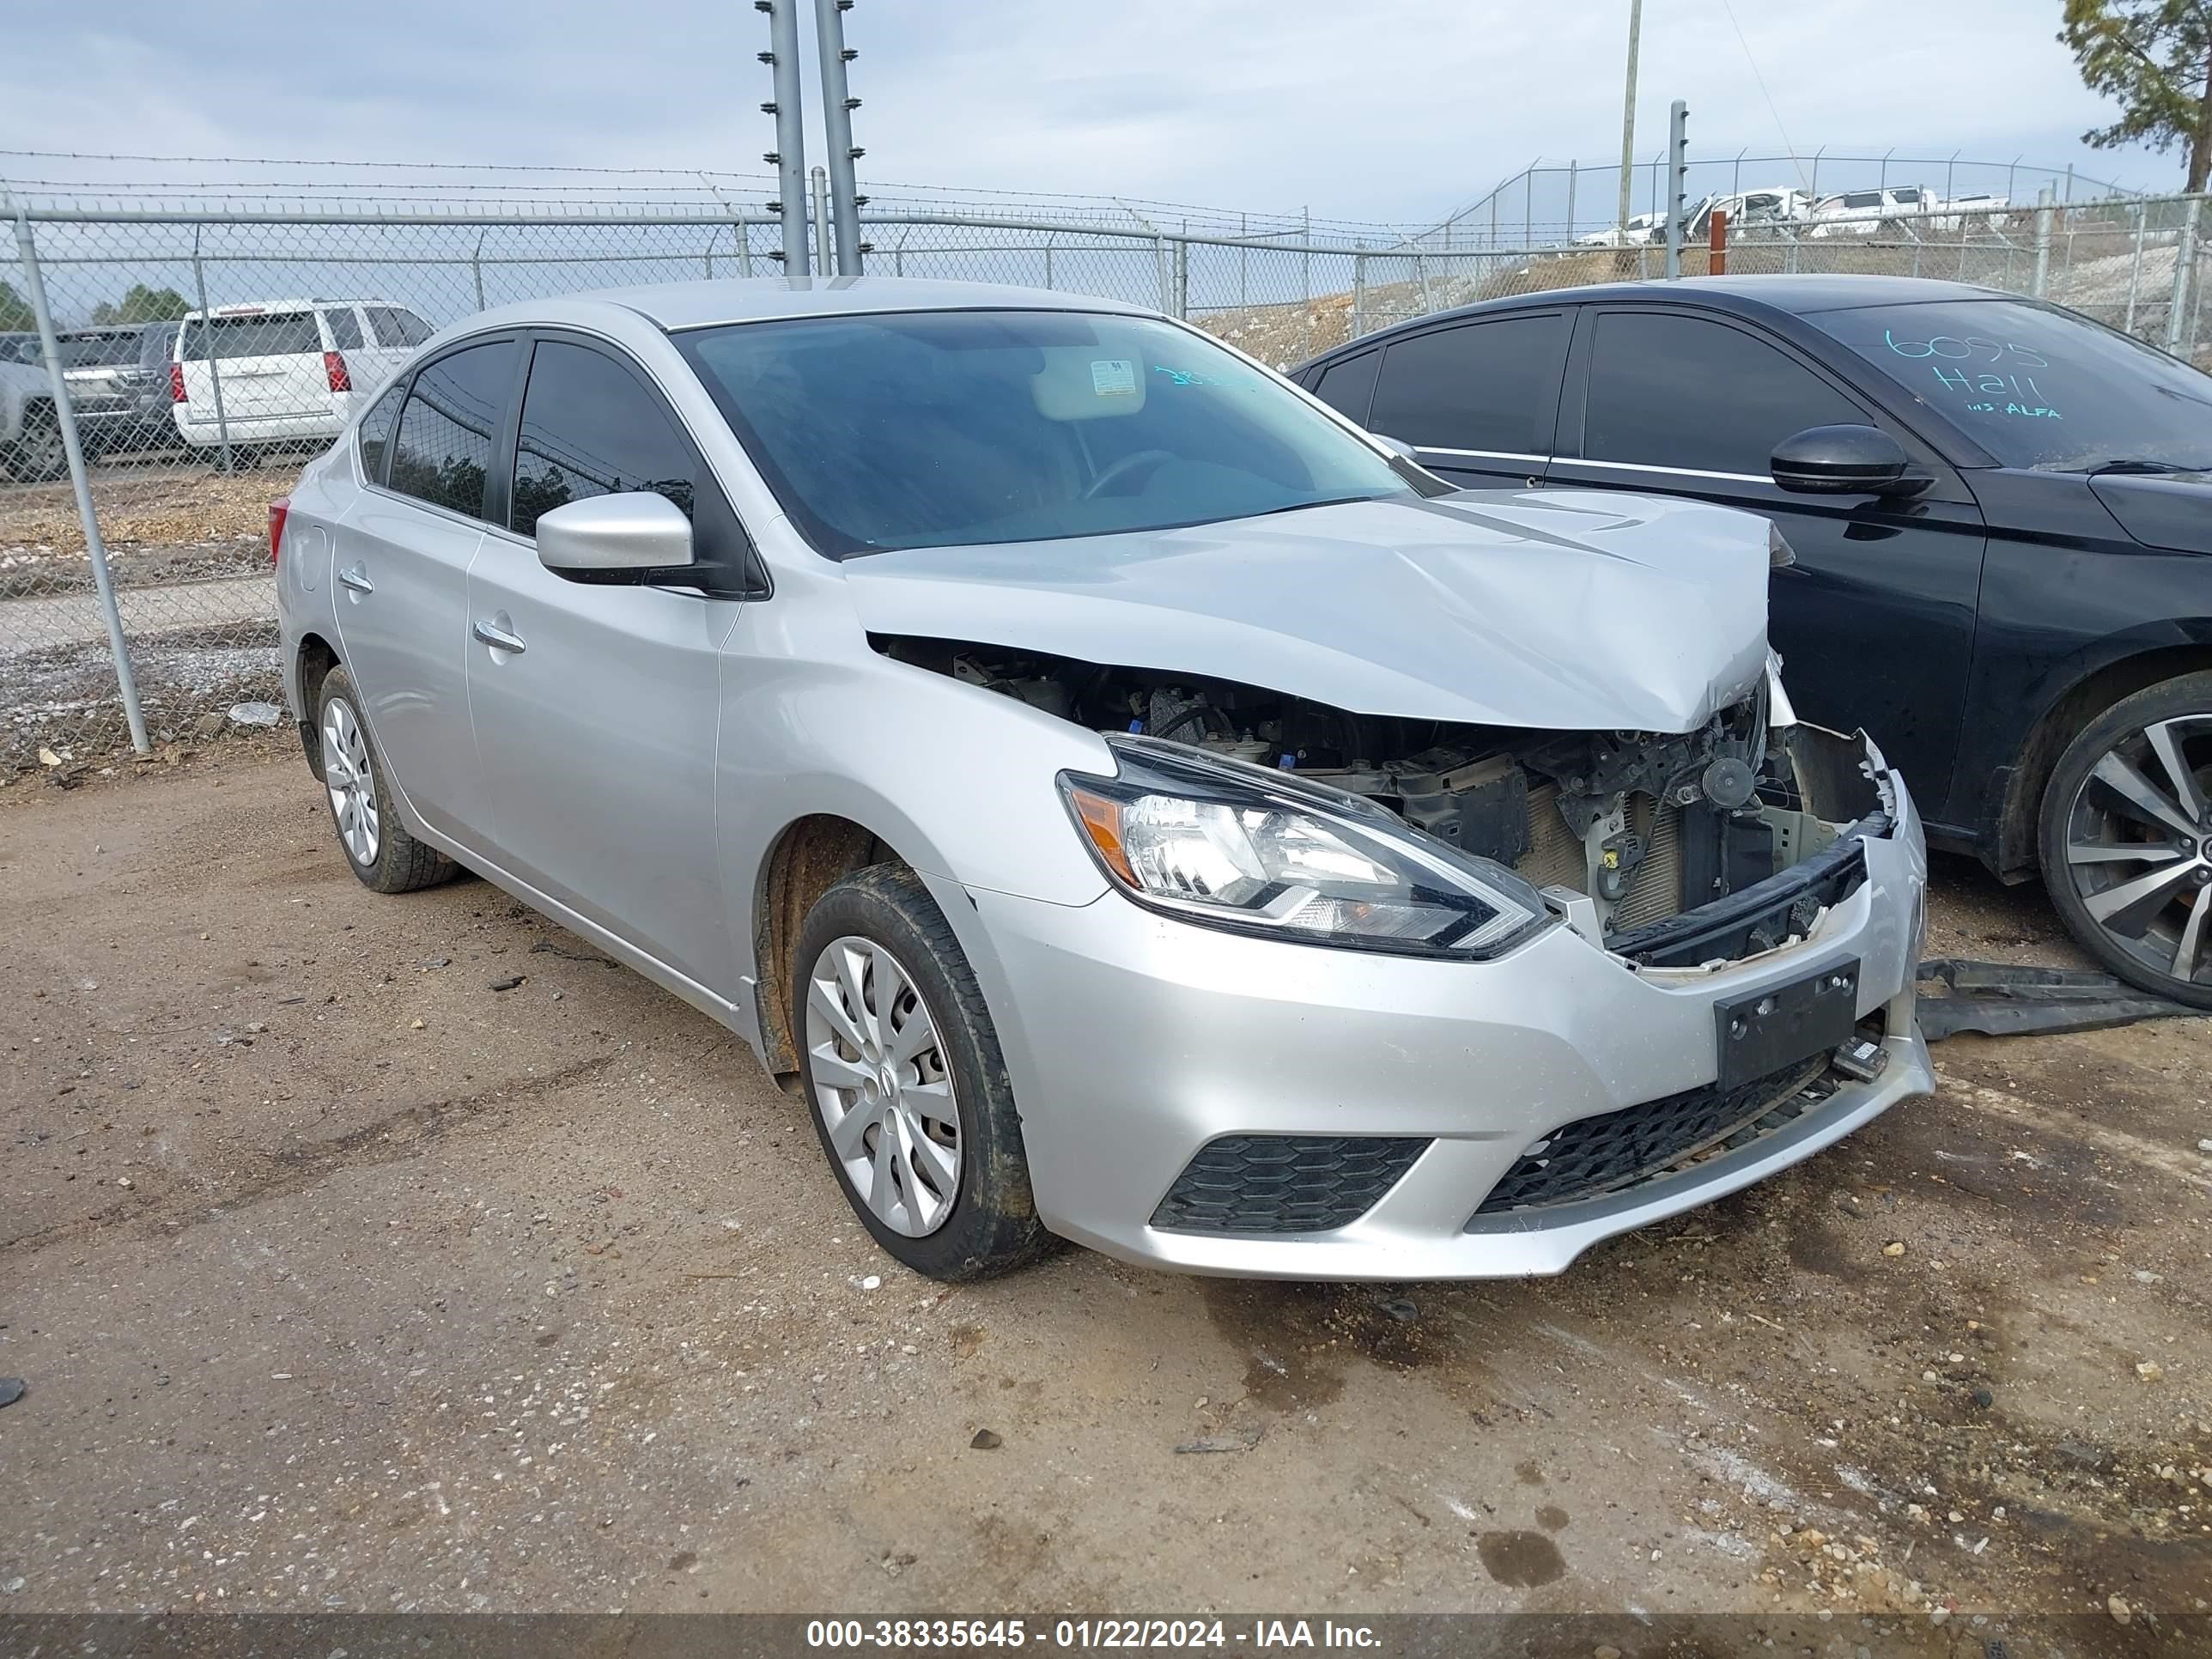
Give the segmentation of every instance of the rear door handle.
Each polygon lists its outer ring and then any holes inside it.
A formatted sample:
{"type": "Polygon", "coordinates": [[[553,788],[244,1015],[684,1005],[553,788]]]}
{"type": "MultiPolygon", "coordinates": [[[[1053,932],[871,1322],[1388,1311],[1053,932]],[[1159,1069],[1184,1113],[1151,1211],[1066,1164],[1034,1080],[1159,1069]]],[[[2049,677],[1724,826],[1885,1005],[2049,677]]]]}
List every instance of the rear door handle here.
{"type": "Polygon", "coordinates": [[[374,592],[374,585],[362,566],[357,564],[354,567],[341,569],[338,574],[338,580],[348,588],[364,594],[374,592]]]}
{"type": "Polygon", "coordinates": [[[494,648],[519,655],[526,650],[526,644],[521,637],[487,620],[479,620],[474,623],[472,630],[475,639],[494,648]]]}

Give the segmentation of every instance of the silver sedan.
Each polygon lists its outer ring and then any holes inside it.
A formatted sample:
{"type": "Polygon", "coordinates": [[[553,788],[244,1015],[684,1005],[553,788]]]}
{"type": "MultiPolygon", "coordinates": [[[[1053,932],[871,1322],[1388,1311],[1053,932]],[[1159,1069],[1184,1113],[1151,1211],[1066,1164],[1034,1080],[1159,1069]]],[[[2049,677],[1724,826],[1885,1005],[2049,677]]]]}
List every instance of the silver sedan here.
{"type": "Polygon", "coordinates": [[[477,315],[435,337],[272,511],[289,699],[355,873],[385,894],[477,872],[722,1022],[802,1091],[844,1195],[883,1248],[919,1273],[954,1279],[1012,1268],[1066,1237],[1139,1262],[1244,1276],[1400,1279],[1556,1273],[1595,1241],[1729,1193],[1812,1153],[1932,1081],[1912,1003],[1926,859],[1908,792],[1871,743],[1796,721],[1765,640],[1767,571],[1789,551],[1760,519],[1689,502],[1577,492],[1457,492],[1220,341],[1133,307],[1018,289],[873,278],[688,283],[546,301],[477,315]]]}

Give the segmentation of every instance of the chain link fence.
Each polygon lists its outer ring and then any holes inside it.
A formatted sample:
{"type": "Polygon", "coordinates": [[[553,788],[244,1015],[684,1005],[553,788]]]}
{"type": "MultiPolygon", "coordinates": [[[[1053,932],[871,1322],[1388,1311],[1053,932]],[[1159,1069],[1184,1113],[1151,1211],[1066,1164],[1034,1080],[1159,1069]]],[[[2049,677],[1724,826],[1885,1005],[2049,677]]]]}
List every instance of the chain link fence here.
{"type": "MultiPolygon", "coordinates": [[[[733,205],[711,190],[702,199],[483,205],[448,196],[411,208],[362,200],[218,210],[179,204],[118,207],[51,200],[15,208],[16,238],[0,250],[0,769],[74,763],[128,744],[129,728],[95,569],[53,428],[51,377],[28,298],[42,287],[150,745],[222,728],[235,705],[277,701],[274,583],[265,541],[266,507],[434,329],[505,301],[617,285],[778,273],[779,226],[763,206],[733,205]]],[[[863,216],[870,272],[1018,284],[1131,301],[1185,317],[1278,368],[1403,319],[1494,296],[1662,276],[1659,246],[1439,248],[1409,235],[1307,220],[1062,204],[1021,211],[923,201],[878,204],[863,216]]],[[[2203,364],[2212,349],[2202,318],[2209,219],[2201,198],[1943,210],[1749,228],[1725,252],[1729,273],[1861,271],[1960,280],[2054,300],[2203,364]]],[[[1684,250],[1684,274],[1703,276],[1713,260],[1703,246],[1684,250]]]]}

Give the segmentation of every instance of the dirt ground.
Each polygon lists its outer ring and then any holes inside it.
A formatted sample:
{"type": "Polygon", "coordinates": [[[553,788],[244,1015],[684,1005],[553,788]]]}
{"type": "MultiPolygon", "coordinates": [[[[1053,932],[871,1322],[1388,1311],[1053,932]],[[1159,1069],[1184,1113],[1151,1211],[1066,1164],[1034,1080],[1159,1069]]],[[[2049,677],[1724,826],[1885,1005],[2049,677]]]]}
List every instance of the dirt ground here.
{"type": "MultiPolygon", "coordinates": [[[[0,1418],[0,1609],[1088,1611],[1729,1611],[1974,1640],[2047,1613],[2080,1614],[2078,1651],[2182,1650],[2173,1626],[2212,1597],[2211,1029],[2181,1020],[2089,1036],[1944,1044],[1942,1086],[1778,1181],[1595,1250],[1552,1281],[1365,1287],[1241,1284],[1149,1274],[1074,1249],[1014,1279],[951,1291],[908,1275],[873,1249],[840,1200],[804,1114],[721,1029],[476,880],[386,899],[352,880],[295,750],[222,741],[152,776],[1,788],[0,1371],[29,1385],[0,1418]]],[[[2063,960],[2044,902],[1945,862],[1932,950],[2063,960]]]]}

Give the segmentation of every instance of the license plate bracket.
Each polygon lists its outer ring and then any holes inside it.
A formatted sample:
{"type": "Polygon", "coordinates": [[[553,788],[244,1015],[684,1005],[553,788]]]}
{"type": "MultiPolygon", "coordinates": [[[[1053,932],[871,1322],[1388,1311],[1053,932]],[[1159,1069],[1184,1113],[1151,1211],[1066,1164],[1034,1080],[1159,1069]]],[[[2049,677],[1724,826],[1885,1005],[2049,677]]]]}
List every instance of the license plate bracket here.
{"type": "Polygon", "coordinates": [[[1816,1054],[1835,1048],[1850,1039],[1856,1028],[1860,962],[1852,958],[1791,981],[1715,1004],[1719,1086],[1724,1090],[1747,1084],[1816,1054]]]}

